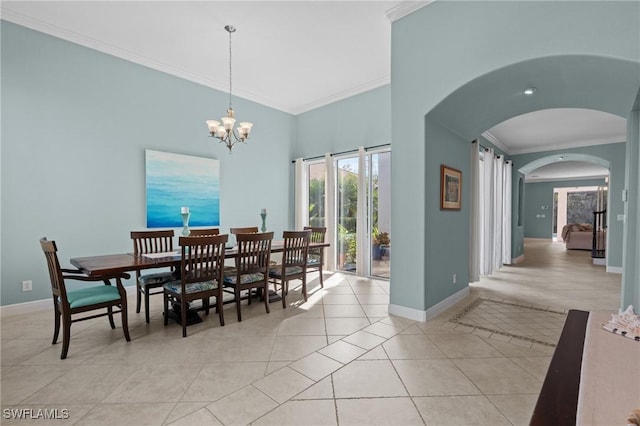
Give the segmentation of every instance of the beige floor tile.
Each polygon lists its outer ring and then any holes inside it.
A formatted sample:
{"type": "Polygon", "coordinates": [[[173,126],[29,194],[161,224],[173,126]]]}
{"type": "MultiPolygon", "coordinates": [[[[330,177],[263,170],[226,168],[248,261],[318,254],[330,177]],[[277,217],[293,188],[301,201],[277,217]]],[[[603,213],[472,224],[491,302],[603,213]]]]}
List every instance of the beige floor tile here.
{"type": "Polygon", "coordinates": [[[424,332],[416,325],[412,325],[407,328],[403,330],[400,334],[405,335],[424,335],[424,332]]]}
{"type": "Polygon", "coordinates": [[[0,361],[3,366],[10,366],[22,364],[40,353],[51,349],[52,347],[57,350],[58,358],[59,360],[61,345],[51,345],[51,337],[47,338],[35,339],[21,339],[3,340],[0,349],[0,361]]]}
{"type": "Polygon", "coordinates": [[[336,398],[365,398],[407,396],[407,392],[390,361],[386,360],[369,360],[367,361],[355,361],[347,365],[333,374],[334,389],[336,398]]]}
{"type": "Polygon", "coordinates": [[[271,361],[270,363],[269,361],[267,368],[265,372],[265,376],[288,365],[292,362],[290,361],[271,361]]]}
{"type": "Polygon", "coordinates": [[[388,309],[388,305],[380,304],[362,304],[362,308],[368,318],[372,321],[383,319],[389,315],[388,309]]]}
{"type": "Polygon", "coordinates": [[[253,425],[260,426],[274,425],[275,426],[300,426],[311,425],[316,426],[333,425],[337,425],[336,416],[335,405],[333,400],[301,400],[299,401],[289,401],[257,420],[253,425]]]}
{"type": "Polygon", "coordinates": [[[513,394],[509,395],[488,395],[489,400],[501,411],[514,426],[528,426],[530,423],[531,416],[538,398],[538,394],[513,394]]]}
{"type": "Polygon", "coordinates": [[[358,305],[359,301],[355,295],[343,294],[328,294],[323,297],[323,303],[326,307],[326,305],[358,305]]]}
{"type": "Polygon", "coordinates": [[[442,397],[424,397],[414,398],[415,404],[425,420],[426,424],[443,425],[443,424],[460,425],[468,425],[472,424],[483,425],[510,425],[509,420],[484,396],[444,396],[442,397]]]}
{"type": "Polygon", "coordinates": [[[475,385],[448,359],[429,359],[425,360],[396,360],[392,362],[411,396],[432,396],[455,395],[476,395],[481,393],[475,385]]]}
{"type": "Polygon", "coordinates": [[[292,317],[294,318],[289,318],[283,321],[278,331],[278,335],[321,335],[323,336],[327,334],[325,327],[325,322],[324,318],[308,318],[292,317]]]}
{"type": "Polygon", "coordinates": [[[452,358],[499,357],[503,355],[500,352],[490,345],[485,342],[482,338],[472,334],[453,334],[451,335],[433,335],[429,337],[435,344],[447,357],[452,358]]]}
{"type": "Polygon", "coordinates": [[[281,404],[300,392],[314,384],[314,382],[301,374],[288,367],[285,367],[253,383],[254,386],[276,401],[281,404]]]}
{"type": "Polygon", "coordinates": [[[385,306],[389,304],[389,294],[373,294],[369,293],[367,294],[357,294],[356,296],[359,303],[365,305],[385,305],[385,306]]]}
{"type": "Polygon", "coordinates": [[[110,365],[95,366],[83,364],[78,366],[49,384],[28,398],[24,402],[28,404],[61,404],[71,401],[78,403],[99,403],[109,395],[135,371],[138,366],[110,365]]]}
{"type": "Polygon", "coordinates": [[[351,318],[366,317],[365,313],[360,305],[325,305],[324,308],[325,318],[351,318]]]}
{"type": "Polygon", "coordinates": [[[327,399],[333,399],[334,397],[332,378],[331,376],[328,376],[292,398],[294,400],[304,400],[327,399]]]}
{"type": "Polygon", "coordinates": [[[230,363],[215,363],[204,365],[182,396],[181,401],[214,401],[237,390],[242,388],[251,383],[264,377],[267,366],[267,363],[257,362],[246,362],[230,363]]]}
{"type": "Polygon", "coordinates": [[[370,398],[348,399],[337,399],[336,401],[338,416],[340,426],[359,425],[365,426],[370,425],[422,425],[424,424],[420,415],[410,398],[370,398]]]}
{"type": "Polygon", "coordinates": [[[347,342],[360,347],[367,350],[371,349],[376,346],[384,342],[386,339],[382,337],[369,333],[365,331],[359,331],[343,339],[343,341],[347,342]]]}
{"type": "Polygon", "coordinates": [[[403,328],[401,327],[387,324],[380,321],[378,321],[363,329],[363,331],[385,338],[389,338],[399,333],[403,328]]]}
{"type": "Polygon", "coordinates": [[[34,425],[50,426],[57,425],[73,425],[95,406],[92,404],[65,404],[63,405],[22,405],[10,407],[3,405],[2,425],[21,425],[19,426],[34,425]],[[47,409],[47,413],[53,418],[44,418],[38,414],[47,409]],[[25,410],[33,410],[28,414],[25,410]],[[14,409],[18,411],[6,411],[14,409]]]}
{"type": "Polygon", "coordinates": [[[311,379],[317,381],[327,376],[343,366],[343,364],[333,359],[316,352],[290,364],[290,368],[291,368],[311,379]]]}
{"type": "Polygon", "coordinates": [[[478,358],[474,359],[454,359],[453,361],[464,373],[485,395],[492,394],[533,393],[539,393],[542,384],[541,380],[533,376],[524,369],[520,367],[508,358],[478,358]]]}
{"type": "Polygon", "coordinates": [[[275,340],[269,361],[294,361],[300,359],[309,354],[327,345],[327,340],[326,336],[278,336],[275,340]]]}
{"type": "Polygon", "coordinates": [[[432,342],[428,336],[422,334],[418,335],[397,335],[382,344],[382,345],[387,354],[390,359],[418,359],[441,358],[446,358],[446,355],[432,342]]]}
{"type": "Polygon", "coordinates": [[[211,404],[207,408],[225,425],[246,425],[277,407],[278,405],[275,401],[253,386],[247,386],[211,404]]]}
{"type": "Polygon", "coordinates": [[[364,317],[358,318],[325,318],[326,327],[327,335],[348,335],[353,333],[361,329],[370,325],[370,323],[368,319],[364,317]]]}
{"type": "Polygon", "coordinates": [[[167,424],[169,424],[189,415],[203,408],[205,408],[208,403],[206,402],[201,401],[197,402],[177,402],[164,422],[167,424]]]}
{"type": "MultiPolygon", "coordinates": [[[[0,393],[2,405],[13,405],[18,404],[65,374],[72,369],[70,366],[61,365],[57,366],[17,366],[2,372],[1,379],[1,393],[0,393]]],[[[66,400],[62,402],[72,402],[72,400],[66,400]]]]}
{"type": "Polygon", "coordinates": [[[385,350],[384,350],[382,345],[375,347],[364,354],[357,359],[362,360],[385,360],[389,359],[388,355],[385,350]]]}
{"type": "Polygon", "coordinates": [[[171,423],[167,423],[168,425],[173,426],[183,426],[204,425],[221,426],[223,425],[211,412],[204,408],[202,408],[190,414],[171,423]]]}
{"type": "Polygon", "coordinates": [[[327,340],[328,344],[331,344],[337,341],[341,340],[345,337],[347,337],[347,335],[327,335],[327,340]]]}
{"type": "Polygon", "coordinates": [[[340,295],[344,295],[345,294],[349,295],[358,294],[349,286],[338,286],[334,287],[327,287],[323,290],[324,294],[340,295]]]}
{"type": "Polygon", "coordinates": [[[551,359],[551,357],[524,357],[522,358],[518,357],[509,359],[538,379],[542,382],[544,379],[548,370],[551,359]]]}
{"type": "Polygon", "coordinates": [[[76,423],[78,425],[108,425],[106,426],[127,424],[130,425],[158,425],[163,423],[171,411],[174,405],[173,403],[133,403],[131,404],[98,404],[87,413],[81,420],[76,423]]]}
{"type": "Polygon", "coordinates": [[[339,340],[318,351],[321,354],[325,355],[342,363],[345,364],[357,358],[367,351],[359,347],[343,341],[339,340]]]}

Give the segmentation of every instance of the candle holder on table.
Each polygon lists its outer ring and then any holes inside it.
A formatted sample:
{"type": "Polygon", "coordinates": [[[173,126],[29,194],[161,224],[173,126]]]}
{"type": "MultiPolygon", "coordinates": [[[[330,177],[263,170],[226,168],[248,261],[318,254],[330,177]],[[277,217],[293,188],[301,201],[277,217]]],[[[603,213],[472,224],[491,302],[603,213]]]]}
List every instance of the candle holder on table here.
{"type": "Polygon", "coordinates": [[[182,235],[185,236],[189,236],[190,234],[189,223],[190,213],[188,212],[186,213],[181,213],[183,224],[182,235]]]}
{"type": "Polygon", "coordinates": [[[260,215],[262,219],[262,223],[261,230],[263,233],[266,232],[267,228],[266,227],[266,218],[267,214],[264,212],[260,214],[260,215]]]}

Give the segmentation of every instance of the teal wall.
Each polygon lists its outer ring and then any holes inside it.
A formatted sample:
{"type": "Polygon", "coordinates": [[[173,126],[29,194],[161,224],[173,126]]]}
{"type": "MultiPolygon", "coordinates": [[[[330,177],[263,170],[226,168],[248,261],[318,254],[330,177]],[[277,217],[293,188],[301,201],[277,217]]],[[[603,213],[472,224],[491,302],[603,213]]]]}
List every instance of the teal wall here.
{"type": "Polygon", "coordinates": [[[529,238],[539,238],[552,239],[553,213],[553,200],[554,188],[562,188],[586,186],[598,186],[605,185],[605,179],[601,179],[567,180],[555,181],[533,182],[525,184],[526,199],[525,200],[524,223],[524,237],[529,238]],[[537,217],[537,215],[544,215],[545,217],[537,217]],[[548,209],[541,209],[545,205],[548,209]]]}
{"type": "Polygon", "coordinates": [[[0,20],[1,30],[2,145],[1,170],[1,305],[50,298],[49,277],[38,241],[43,235],[58,242],[61,264],[67,266],[72,257],[132,251],[129,231],[144,229],[146,224],[144,150],[151,149],[220,159],[221,176],[221,231],[226,232],[230,226],[258,225],[260,208],[268,208],[267,227],[277,233],[294,225],[288,202],[292,192],[291,161],[294,156],[293,116],[243,99],[233,99],[238,118],[255,122],[254,131],[247,145],[237,146],[230,155],[224,146],[208,136],[205,120],[222,116],[226,110],[229,95],[218,91],[0,20]],[[21,280],[33,279],[33,292],[21,292],[21,280]]]}
{"type": "Polygon", "coordinates": [[[390,109],[390,86],[386,85],[316,109],[296,116],[295,125],[295,134],[296,144],[294,150],[295,157],[305,158],[310,157],[322,156],[326,153],[334,153],[356,149],[360,146],[368,147],[391,143],[391,136],[390,109]]]}
{"type": "MultiPolygon", "coordinates": [[[[456,292],[457,288],[440,291],[441,269],[450,270],[457,264],[468,264],[468,250],[464,250],[454,259],[447,257],[457,243],[454,238],[441,241],[441,252],[429,252],[430,237],[437,233],[438,223],[430,220],[436,213],[437,208],[430,198],[438,185],[433,168],[446,161],[450,146],[429,130],[428,123],[436,122],[466,141],[471,141],[494,125],[514,116],[546,108],[573,107],[596,109],[628,117],[640,84],[640,2],[463,2],[442,1],[433,3],[393,23],[392,28],[391,112],[393,149],[392,170],[392,235],[403,243],[394,245],[394,255],[392,259],[391,304],[423,312],[456,292]],[[536,96],[526,99],[520,93],[531,84],[538,88],[536,96]],[[425,265],[425,259],[433,254],[434,258],[425,265]],[[438,298],[424,297],[437,292],[438,298]]],[[[523,228],[513,231],[515,237],[522,235],[523,228]]]]}
{"type": "MultiPolygon", "coordinates": [[[[558,156],[563,156],[567,159],[582,158],[596,160],[607,163],[610,171],[609,182],[608,221],[608,232],[609,244],[607,256],[607,267],[621,268],[623,261],[623,250],[622,246],[624,230],[624,222],[617,220],[617,216],[624,213],[624,203],[622,199],[622,191],[625,186],[625,169],[626,165],[625,154],[626,143],[615,143],[611,144],[582,147],[578,148],[516,155],[512,156],[515,171],[525,168],[532,163],[546,158],[555,160],[558,156]]],[[[514,238],[512,242],[512,246],[522,245],[522,240],[514,238]]],[[[529,194],[525,185],[525,201],[529,203],[529,194]]],[[[513,197],[518,198],[517,188],[514,188],[513,197]]],[[[525,215],[525,229],[529,222],[525,215]]],[[[527,235],[526,231],[523,236],[527,235]]]]}

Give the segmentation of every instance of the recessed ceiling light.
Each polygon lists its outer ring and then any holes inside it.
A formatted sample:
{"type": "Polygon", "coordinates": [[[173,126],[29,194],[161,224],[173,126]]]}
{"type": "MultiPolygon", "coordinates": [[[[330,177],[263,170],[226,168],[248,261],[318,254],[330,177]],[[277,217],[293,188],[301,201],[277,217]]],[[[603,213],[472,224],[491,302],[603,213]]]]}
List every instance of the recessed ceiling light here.
{"type": "Polygon", "coordinates": [[[525,89],[523,93],[526,95],[533,95],[535,93],[536,89],[535,87],[532,87],[525,89]]]}
{"type": "Polygon", "coordinates": [[[559,156],[558,159],[559,160],[561,161],[565,159],[564,158],[563,156],[559,156]]]}

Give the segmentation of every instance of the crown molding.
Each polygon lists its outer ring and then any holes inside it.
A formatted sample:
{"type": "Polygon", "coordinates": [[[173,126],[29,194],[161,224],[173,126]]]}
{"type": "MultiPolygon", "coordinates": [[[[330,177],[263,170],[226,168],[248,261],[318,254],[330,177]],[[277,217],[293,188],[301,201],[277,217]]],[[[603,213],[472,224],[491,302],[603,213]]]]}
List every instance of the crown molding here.
{"type": "Polygon", "coordinates": [[[432,3],[437,0],[419,0],[417,1],[404,1],[385,12],[390,22],[394,22],[432,3]]]}
{"type": "Polygon", "coordinates": [[[500,140],[491,133],[488,131],[486,131],[482,133],[483,137],[490,142],[495,146],[502,150],[506,155],[511,155],[512,153],[500,140]]]}

